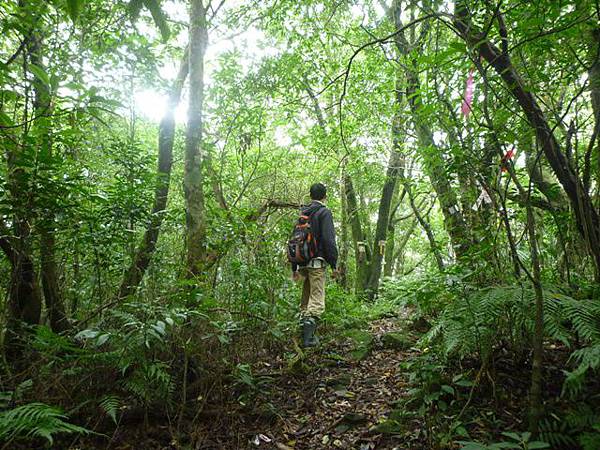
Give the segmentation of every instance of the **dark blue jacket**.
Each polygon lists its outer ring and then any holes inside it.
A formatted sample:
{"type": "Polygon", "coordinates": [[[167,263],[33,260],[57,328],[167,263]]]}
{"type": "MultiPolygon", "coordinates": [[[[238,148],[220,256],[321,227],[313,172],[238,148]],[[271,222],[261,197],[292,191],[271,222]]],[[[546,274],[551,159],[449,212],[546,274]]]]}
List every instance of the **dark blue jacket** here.
{"type": "MultiPolygon", "coordinates": [[[[317,240],[318,248],[317,257],[323,258],[335,271],[337,264],[338,252],[336,242],[336,238],[333,220],[331,210],[318,201],[312,201],[312,203],[301,210],[303,215],[310,215],[311,228],[317,240]]],[[[292,263],[292,270],[297,270],[297,265],[292,263]]]]}

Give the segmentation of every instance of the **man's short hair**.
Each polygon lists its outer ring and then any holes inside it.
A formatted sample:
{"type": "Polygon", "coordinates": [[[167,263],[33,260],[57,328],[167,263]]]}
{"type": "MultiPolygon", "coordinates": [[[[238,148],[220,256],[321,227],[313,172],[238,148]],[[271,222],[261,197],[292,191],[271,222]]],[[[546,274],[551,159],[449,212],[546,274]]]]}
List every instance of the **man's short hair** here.
{"type": "Polygon", "coordinates": [[[320,183],[314,183],[310,188],[310,196],[312,200],[316,200],[319,201],[325,198],[327,191],[327,190],[324,184],[320,183]]]}

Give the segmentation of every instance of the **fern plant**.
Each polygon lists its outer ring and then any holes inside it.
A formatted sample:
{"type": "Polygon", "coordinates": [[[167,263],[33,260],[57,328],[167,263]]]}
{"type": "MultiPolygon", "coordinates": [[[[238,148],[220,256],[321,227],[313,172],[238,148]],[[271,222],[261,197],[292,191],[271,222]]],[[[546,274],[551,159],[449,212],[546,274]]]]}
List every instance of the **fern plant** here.
{"type": "MultiPolygon", "coordinates": [[[[510,285],[491,287],[467,293],[445,307],[432,328],[422,339],[422,344],[430,345],[437,341],[442,344],[445,354],[456,354],[462,357],[478,353],[483,361],[489,358],[495,346],[503,342],[514,351],[528,349],[534,327],[533,309],[534,291],[528,286],[510,285]]],[[[544,323],[546,337],[569,346],[573,339],[574,332],[586,340],[600,343],[600,302],[589,300],[578,300],[550,289],[544,289],[544,306],[545,310],[544,323]]],[[[585,367],[596,368],[600,366],[600,347],[596,349],[590,348],[579,352],[575,352],[573,358],[585,367]]]]}
{"type": "Polygon", "coordinates": [[[35,438],[44,438],[51,444],[53,444],[54,435],[61,433],[67,433],[88,434],[92,431],[65,421],[69,418],[58,408],[42,403],[30,403],[15,408],[11,410],[0,413],[0,441],[4,440],[9,443],[15,439],[20,437],[35,438]]]}

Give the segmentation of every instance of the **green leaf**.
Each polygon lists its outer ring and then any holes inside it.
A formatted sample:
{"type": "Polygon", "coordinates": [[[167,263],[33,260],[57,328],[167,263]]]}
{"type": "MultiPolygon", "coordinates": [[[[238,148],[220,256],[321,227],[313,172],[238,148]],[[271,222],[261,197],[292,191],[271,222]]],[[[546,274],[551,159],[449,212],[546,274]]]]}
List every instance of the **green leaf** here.
{"type": "Polygon", "coordinates": [[[515,443],[502,442],[498,443],[494,443],[489,446],[488,449],[492,450],[499,449],[521,449],[520,445],[519,445],[515,443]]]}
{"type": "Polygon", "coordinates": [[[486,446],[482,444],[477,442],[459,441],[457,442],[461,445],[462,445],[461,449],[464,450],[486,450],[487,448],[486,446]]]}
{"type": "Polygon", "coordinates": [[[0,112],[0,127],[10,127],[14,126],[14,124],[11,118],[5,113],[1,111],[0,112]]]}
{"type": "Polygon", "coordinates": [[[102,346],[105,342],[106,343],[110,336],[110,335],[106,333],[101,335],[100,335],[97,340],[96,345],[98,347],[102,346]]]}
{"type": "Polygon", "coordinates": [[[455,389],[450,386],[446,385],[442,385],[441,387],[442,391],[443,391],[452,395],[456,394],[455,393],[455,389]]]}
{"type": "Polygon", "coordinates": [[[43,68],[39,66],[34,64],[30,64],[29,67],[30,72],[34,74],[36,78],[37,78],[43,83],[48,86],[49,84],[50,86],[50,81],[49,77],[47,73],[43,68]]]}
{"type": "Polygon", "coordinates": [[[550,448],[550,446],[548,443],[539,441],[533,441],[527,443],[527,448],[530,449],[543,449],[550,448]]]}
{"type": "Polygon", "coordinates": [[[84,0],[67,0],[67,11],[71,20],[75,23],[80,13],[83,6],[84,0]]]}
{"type": "Polygon", "coordinates": [[[117,415],[118,410],[120,405],[120,401],[118,396],[113,395],[108,395],[101,400],[99,404],[106,414],[112,419],[115,424],[118,424],[117,415]]]}
{"type": "Polygon", "coordinates": [[[515,440],[515,441],[520,442],[522,439],[520,435],[516,433],[512,432],[502,432],[501,434],[504,436],[508,437],[515,440]]]}

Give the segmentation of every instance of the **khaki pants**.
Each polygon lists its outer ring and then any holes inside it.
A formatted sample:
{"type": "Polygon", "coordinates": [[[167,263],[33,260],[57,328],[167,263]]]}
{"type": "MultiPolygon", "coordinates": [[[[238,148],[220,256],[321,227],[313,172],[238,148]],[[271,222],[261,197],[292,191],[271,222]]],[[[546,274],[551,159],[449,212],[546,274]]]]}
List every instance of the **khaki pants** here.
{"type": "Polygon", "coordinates": [[[302,316],[307,317],[320,317],[325,309],[325,282],[326,268],[317,268],[307,267],[299,269],[300,279],[303,283],[303,288],[301,305],[300,307],[302,316]]]}

